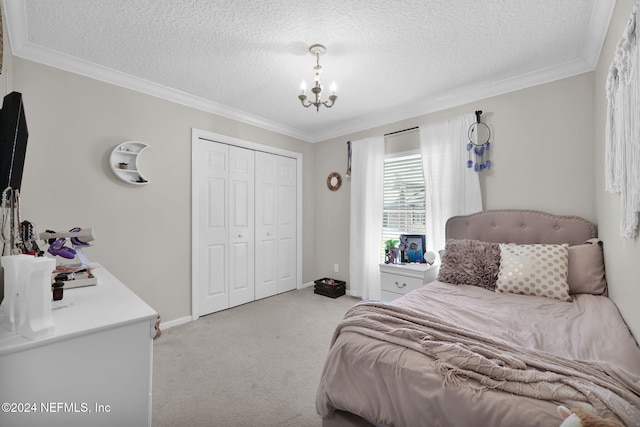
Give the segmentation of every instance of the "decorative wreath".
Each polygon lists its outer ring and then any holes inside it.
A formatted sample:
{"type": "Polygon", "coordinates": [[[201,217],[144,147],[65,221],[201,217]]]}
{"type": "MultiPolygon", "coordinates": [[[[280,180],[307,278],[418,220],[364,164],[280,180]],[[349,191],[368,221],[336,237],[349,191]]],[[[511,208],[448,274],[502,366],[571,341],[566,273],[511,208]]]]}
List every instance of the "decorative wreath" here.
{"type": "Polygon", "coordinates": [[[341,187],[342,181],[341,175],[337,172],[330,173],[327,179],[327,184],[328,188],[332,191],[336,191],[341,187]],[[335,178],[335,184],[332,183],[335,178]]]}

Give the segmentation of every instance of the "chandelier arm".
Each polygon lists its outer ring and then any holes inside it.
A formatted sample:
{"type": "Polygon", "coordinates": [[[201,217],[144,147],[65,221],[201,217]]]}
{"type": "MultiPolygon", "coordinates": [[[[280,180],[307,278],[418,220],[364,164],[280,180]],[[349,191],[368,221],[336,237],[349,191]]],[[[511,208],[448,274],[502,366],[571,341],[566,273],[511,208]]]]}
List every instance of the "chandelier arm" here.
{"type": "Polygon", "coordinates": [[[328,108],[331,108],[334,104],[337,97],[336,95],[332,95],[328,98],[330,99],[327,101],[322,102],[323,105],[328,108]]]}
{"type": "Polygon", "coordinates": [[[307,108],[314,104],[310,101],[306,101],[306,104],[305,102],[306,96],[305,98],[299,97],[300,100],[303,106],[303,107],[307,108]]]}

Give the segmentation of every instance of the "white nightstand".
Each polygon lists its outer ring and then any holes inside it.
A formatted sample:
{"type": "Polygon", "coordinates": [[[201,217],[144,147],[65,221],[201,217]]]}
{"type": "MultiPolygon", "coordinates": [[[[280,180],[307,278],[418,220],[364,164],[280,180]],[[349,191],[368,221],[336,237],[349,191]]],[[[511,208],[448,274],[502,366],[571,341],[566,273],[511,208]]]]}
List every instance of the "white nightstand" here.
{"type": "Polygon", "coordinates": [[[435,264],[430,266],[426,264],[380,264],[381,280],[381,299],[387,303],[395,299],[436,279],[439,265],[435,264]]]}

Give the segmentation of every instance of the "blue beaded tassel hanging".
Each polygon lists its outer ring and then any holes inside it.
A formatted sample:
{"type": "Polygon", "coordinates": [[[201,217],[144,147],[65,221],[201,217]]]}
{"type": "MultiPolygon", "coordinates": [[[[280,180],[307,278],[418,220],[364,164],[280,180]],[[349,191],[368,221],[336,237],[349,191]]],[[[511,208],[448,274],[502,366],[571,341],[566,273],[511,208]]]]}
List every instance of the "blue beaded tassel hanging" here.
{"type": "Polygon", "coordinates": [[[475,112],[476,118],[476,122],[471,125],[468,131],[468,137],[469,141],[466,148],[469,154],[469,157],[467,161],[467,168],[473,168],[477,173],[486,169],[490,169],[492,165],[490,158],[490,152],[491,144],[490,140],[491,134],[490,128],[480,120],[481,110],[475,112]],[[473,156],[475,156],[475,161],[474,163],[473,156]]]}

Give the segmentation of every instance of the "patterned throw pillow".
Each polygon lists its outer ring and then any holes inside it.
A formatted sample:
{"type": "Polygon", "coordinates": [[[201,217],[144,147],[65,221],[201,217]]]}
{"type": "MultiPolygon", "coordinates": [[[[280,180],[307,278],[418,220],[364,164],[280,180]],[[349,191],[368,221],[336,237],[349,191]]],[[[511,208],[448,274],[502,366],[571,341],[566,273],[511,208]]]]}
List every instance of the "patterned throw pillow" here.
{"type": "Polygon", "coordinates": [[[478,286],[493,291],[495,287],[500,259],[500,253],[498,244],[485,242],[474,240],[457,240],[451,239],[446,244],[445,250],[441,257],[441,265],[438,276],[438,281],[459,285],[467,285],[478,286]]]}
{"type": "Polygon", "coordinates": [[[573,301],[569,295],[569,287],[567,282],[568,274],[568,244],[534,244],[516,245],[500,244],[500,265],[496,287],[496,292],[501,292],[548,297],[564,301],[573,301]]]}

